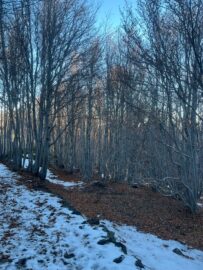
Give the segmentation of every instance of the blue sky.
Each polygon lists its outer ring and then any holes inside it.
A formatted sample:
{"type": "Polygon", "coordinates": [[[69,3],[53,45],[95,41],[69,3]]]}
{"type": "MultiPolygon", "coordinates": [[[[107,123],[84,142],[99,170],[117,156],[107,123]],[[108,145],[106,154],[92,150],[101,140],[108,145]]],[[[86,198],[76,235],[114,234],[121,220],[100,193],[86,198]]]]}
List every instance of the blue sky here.
{"type": "Polygon", "coordinates": [[[94,0],[95,2],[100,3],[102,4],[98,13],[98,19],[99,23],[104,22],[108,19],[108,23],[113,27],[115,27],[119,25],[120,21],[120,17],[119,6],[122,10],[122,6],[123,8],[125,4],[125,0],[94,0]]]}

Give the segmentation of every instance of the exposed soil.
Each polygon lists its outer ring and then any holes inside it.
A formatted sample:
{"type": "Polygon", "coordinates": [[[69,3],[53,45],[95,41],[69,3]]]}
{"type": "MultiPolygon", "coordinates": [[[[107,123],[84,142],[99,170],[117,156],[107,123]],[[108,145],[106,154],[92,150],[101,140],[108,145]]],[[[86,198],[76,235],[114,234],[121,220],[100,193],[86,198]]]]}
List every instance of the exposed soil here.
{"type": "MultiPolygon", "coordinates": [[[[59,185],[52,184],[47,181],[43,182],[27,173],[21,171],[22,180],[26,181],[26,185],[31,188],[35,188],[38,187],[47,189],[53,193],[58,195],[63,198],[65,202],[69,204],[75,209],[89,218],[107,219],[122,224],[133,225],[142,231],[152,233],[164,239],[170,239],[177,240],[190,246],[196,248],[203,250],[203,208],[199,209],[198,213],[192,215],[186,207],[179,200],[164,196],[154,191],[147,187],[142,187],[134,188],[124,183],[109,182],[104,184],[100,182],[87,183],[83,187],[77,186],[73,188],[66,189],[59,185]]],[[[74,175],[69,175],[63,171],[54,170],[55,174],[65,181],[80,181],[80,177],[78,174],[74,175]]]]}

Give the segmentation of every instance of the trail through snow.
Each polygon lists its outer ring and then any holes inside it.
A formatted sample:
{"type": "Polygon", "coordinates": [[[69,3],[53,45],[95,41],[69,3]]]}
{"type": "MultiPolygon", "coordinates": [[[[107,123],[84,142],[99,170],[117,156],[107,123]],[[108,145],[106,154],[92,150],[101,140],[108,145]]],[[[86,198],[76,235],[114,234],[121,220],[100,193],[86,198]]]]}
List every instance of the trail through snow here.
{"type": "Polygon", "coordinates": [[[86,222],[86,218],[76,214],[70,209],[64,206],[59,198],[49,193],[41,191],[28,190],[25,186],[17,184],[18,175],[14,174],[4,165],[0,163],[0,270],[15,270],[19,269],[34,270],[97,270],[131,270],[135,269],[164,270],[203,270],[203,252],[189,248],[175,241],[164,241],[152,235],[139,232],[133,227],[117,225],[108,221],[103,220],[99,226],[91,226],[86,222]],[[175,248],[181,251],[183,255],[179,255],[173,252],[175,248]],[[114,240],[114,244],[108,241],[109,234],[114,240]]]}

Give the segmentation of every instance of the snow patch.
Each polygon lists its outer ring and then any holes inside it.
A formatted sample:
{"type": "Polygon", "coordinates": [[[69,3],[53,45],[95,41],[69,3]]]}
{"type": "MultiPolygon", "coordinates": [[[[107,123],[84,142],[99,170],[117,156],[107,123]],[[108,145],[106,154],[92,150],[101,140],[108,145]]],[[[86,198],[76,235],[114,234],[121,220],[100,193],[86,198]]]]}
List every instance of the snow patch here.
{"type": "Polygon", "coordinates": [[[42,191],[32,191],[22,185],[16,185],[17,181],[17,175],[8,170],[6,166],[0,164],[0,265],[0,269],[17,270],[17,269],[50,270],[80,269],[85,270],[127,270],[140,269],[137,262],[142,263],[146,269],[161,270],[203,270],[203,252],[198,250],[192,249],[175,241],[165,241],[152,235],[139,232],[133,226],[121,226],[105,220],[101,222],[101,226],[90,226],[85,217],[76,214],[70,209],[64,207],[61,200],[57,197],[49,193],[42,191]],[[128,254],[125,254],[120,247],[110,242],[100,246],[98,242],[107,238],[107,229],[119,244],[125,245],[128,254]],[[174,248],[178,248],[185,256],[181,256],[173,252],[174,248]],[[124,259],[119,263],[115,263],[115,259],[122,257],[124,259]]]}
{"type": "MultiPolygon", "coordinates": [[[[46,180],[54,184],[60,185],[66,188],[68,188],[76,186],[80,186],[84,183],[82,182],[70,182],[64,181],[55,176],[48,168],[47,173],[46,180]]],[[[26,158],[23,158],[22,161],[22,165],[24,169],[28,168],[29,164],[29,160],[26,155],[26,158]]],[[[33,163],[34,165],[34,160],[33,163]]]]}
{"type": "Polygon", "coordinates": [[[47,170],[47,174],[46,179],[47,180],[52,183],[54,184],[61,185],[66,188],[77,186],[79,186],[83,185],[83,182],[70,182],[64,181],[58,178],[49,170],[47,170]]]}

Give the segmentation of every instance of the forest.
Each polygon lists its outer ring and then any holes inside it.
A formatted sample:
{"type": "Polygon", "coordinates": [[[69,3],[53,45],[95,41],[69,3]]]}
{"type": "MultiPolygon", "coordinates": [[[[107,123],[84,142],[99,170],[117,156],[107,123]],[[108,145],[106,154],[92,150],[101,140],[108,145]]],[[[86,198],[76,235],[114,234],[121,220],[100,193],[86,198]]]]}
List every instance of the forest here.
{"type": "Polygon", "coordinates": [[[45,180],[49,164],[54,164],[70,173],[79,170],[84,180],[89,182],[94,174],[102,179],[122,182],[147,184],[167,195],[177,196],[195,213],[202,190],[203,182],[203,136],[202,132],[203,70],[203,0],[138,0],[135,10],[128,3],[122,11],[122,24],[114,33],[106,27],[98,29],[96,23],[97,6],[87,1],[76,0],[0,0],[0,147],[1,160],[10,160],[17,171],[23,167],[22,160],[30,160],[27,170],[45,180]]]}
{"type": "Polygon", "coordinates": [[[134,270],[150,269],[155,270],[203,270],[203,80],[203,0],[125,0],[120,8],[120,25],[114,28],[108,18],[100,23],[97,15],[104,1],[89,0],[0,0],[0,270],[134,270]]]}

